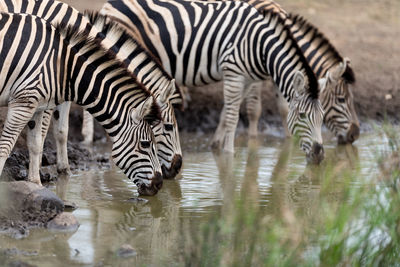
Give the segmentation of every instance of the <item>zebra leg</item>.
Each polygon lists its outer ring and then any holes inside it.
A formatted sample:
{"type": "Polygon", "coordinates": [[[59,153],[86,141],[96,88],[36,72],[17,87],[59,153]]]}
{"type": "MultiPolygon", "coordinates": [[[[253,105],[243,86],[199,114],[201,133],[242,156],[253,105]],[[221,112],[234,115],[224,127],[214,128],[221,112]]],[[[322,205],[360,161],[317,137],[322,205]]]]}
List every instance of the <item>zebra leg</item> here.
{"type": "Polygon", "coordinates": [[[40,176],[40,172],[42,149],[43,140],[42,133],[42,129],[43,111],[35,113],[32,118],[28,123],[27,143],[29,154],[29,164],[28,181],[41,185],[40,176]]]}
{"type": "Polygon", "coordinates": [[[92,144],[93,143],[94,129],[94,122],[93,118],[91,114],[85,110],[83,112],[83,118],[82,129],[81,133],[82,133],[84,139],[82,142],[83,144],[88,145],[92,144]]]}
{"type": "Polygon", "coordinates": [[[289,110],[288,104],[286,100],[278,89],[276,89],[276,96],[277,100],[278,110],[280,114],[282,123],[285,131],[285,135],[286,137],[290,137],[291,135],[288,128],[287,122],[287,118],[289,110]]]}
{"type": "Polygon", "coordinates": [[[226,115],[225,105],[224,105],[221,111],[219,122],[215,133],[213,138],[211,146],[213,150],[218,150],[222,148],[223,138],[225,135],[225,113],[226,115]]]}
{"type": "Polygon", "coordinates": [[[250,85],[247,90],[247,94],[245,98],[247,116],[249,121],[249,125],[248,134],[250,138],[256,138],[258,135],[258,122],[261,115],[262,108],[261,101],[261,91],[263,83],[264,82],[257,82],[250,84],[250,85]]]}
{"type": "MultiPolygon", "coordinates": [[[[28,99],[20,100],[19,98],[9,102],[7,116],[4,125],[3,130],[1,134],[0,141],[0,176],[3,170],[4,165],[15,144],[16,141],[22,130],[32,117],[36,110],[37,106],[37,102],[33,102],[28,99]]],[[[40,184],[40,180],[35,182],[38,182],[36,183],[40,184]]]]}
{"type": "MultiPolygon", "coordinates": [[[[217,136],[215,135],[213,140],[217,140],[220,142],[217,145],[221,147],[222,143],[221,141],[223,140],[223,149],[227,152],[234,153],[234,142],[235,132],[237,125],[239,117],[239,111],[243,96],[243,90],[245,82],[243,77],[238,75],[234,72],[231,73],[225,72],[224,75],[226,77],[224,81],[224,107],[225,111],[222,122],[224,126],[224,134],[221,136],[217,136]]],[[[216,144],[213,142],[212,146],[215,147],[216,144]]]]}
{"type": "MultiPolygon", "coordinates": [[[[41,150],[40,154],[43,155],[43,151],[45,139],[47,135],[48,130],[50,125],[51,119],[52,113],[53,115],[53,111],[52,109],[50,110],[45,110],[43,113],[42,123],[41,130],[42,141],[41,146],[41,150]]],[[[40,167],[41,165],[42,157],[40,157],[40,167]]]]}
{"type": "Polygon", "coordinates": [[[53,133],[56,141],[57,159],[57,169],[58,173],[70,174],[70,168],[68,160],[67,143],[68,138],[69,118],[69,113],[71,102],[64,102],[64,103],[56,107],[55,111],[54,111],[53,115],[55,122],[55,124],[53,120],[53,133]]]}

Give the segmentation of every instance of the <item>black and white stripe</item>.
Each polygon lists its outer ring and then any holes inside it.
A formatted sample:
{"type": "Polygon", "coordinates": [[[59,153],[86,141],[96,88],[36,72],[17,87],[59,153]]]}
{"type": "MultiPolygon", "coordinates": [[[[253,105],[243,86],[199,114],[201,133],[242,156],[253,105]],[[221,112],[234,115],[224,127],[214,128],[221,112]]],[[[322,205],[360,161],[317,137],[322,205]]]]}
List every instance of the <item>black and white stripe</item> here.
{"type": "Polygon", "coordinates": [[[223,127],[217,130],[213,143],[229,151],[233,151],[234,143],[234,134],[238,119],[238,111],[243,97],[246,93],[245,86],[253,82],[266,79],[271,76],[287,100],[297,105],[291,105],[290,128],[293,134],[299,132],[303,150],[311,157],[321,158],[322,150],[321,126],[323,114],[318,97],[319,89],[317,81],[295,40],[281,18],[273,12],[267,12],[263,15],[247,3],[234,2],[169,1],[155,0],[112,0],[105,5],[101,12],[114,19],[124,26],[154,54],[160,59],[164,67],[180,84],[191,86],[209,84],[220,80],[224,80],[224,97],[225,107],[221,117],[223,127]],[[300,110],[306,112],[308,118],[303,121],[299,118],[300,110]],[[318,144],[318,156],[314,155],[313,144],[318,144]]]}
{"type": "Polygon", "coordinates": [[[156,139],[158,157],[162,166],[164,178],[174,178],[180,169],[182,161],[182,156],[177,123],[174,111],[173,103],[178,103],[181,99],[180,90],[176,91],[175,82],[170,76],[162,67],[156,58],[155,58],[117,24],[106,17],[95,12],[85,13],[91,24],[105,36],[109,43],[113,45],[110,49],[116,52],[118,57],[123,59],[128,68],[150,91],[156,98],[161,110],[162,122],[154,125],[153,129],[156,139]]]}
{"type": "MultiPolygon", "coordinates": [[[[53,25],[60,23],[84,30],[91,33],[88,35],[102,40],[102,45],[107,48],[112,50],[117,54],[117,58],[124,62],[128,65],[128,69],[137,76],[138,80],[144,84],[155,96],[160,106],[163,120],[159,123],[155,123],[152,127],[156,138],[158,156],[163,169],[164,178],[172,178],[179,172],[182,160],[182,155],[177,124],[172,104],[181,104],[182,98],[178,87],[175,94],[175,85],[173,80],[151,56],[147,53],[129,36],[128,36],[115,26],[111,26],[107,24],[101,23],[101,18],[96,24],[94,28],[89,20],[75,9],[64,3],[51,0],[0,0],[0,10],[17,13],[26,13],[41,17],[53,25]]],[[[57,108],[59,114],[56,118],[58,123],[54,123],[54,133],[56,138],[57,150],[57,168],[59,172],[69,172],[67,152],[68,118],[69,104],[66,103],[57,108]]],[[[93,140],[93,119],[84,112],[83,131],[84,139],[91,141],[93,140]]],[[[51,115],[47,112],[43,120],[43,136],[45,136],[50,122],[51,115]]],[[[34,167],[29,169],[39,169],[34,167]]]]}
{"type": "MultiPolygon", "coordinates": [[[[1,104],[8,106],[8,114],[0,140],[0,170],[2,170],[5,162],[20,132],[26,124],[32,129],[37,129],[38,133],[36,141],[41,141],[40,133],[41,127],[34,127],[41,124],[44,110],[53,108],[66,101],[71,101],[80,105],[91,113],[105,129],[113,141],[112,155],[116,163],[124,172],[131,179],[137,184],[139,193],[150,195],[157,193],[162,184],[161,167],[157,158],[154,137],[149,123],[159,118],[159,108],[152,94],[141,85],[116,57],[114,53],[103,48],[97,39],[89,38],[88,34],[63,25],[55,27],[40,18],[25,14],[14,14],[0,13],[0,59],[0,67],[3,74],[0,80],[0,96],[3,101],[1,104]],[[28,124],[30,120],[36,122],[28,124]]],[[[40,180],[33,181],[40,184],[40,180]]]]}
{"type": "MultiPolygon", "coordinates": [[[[273,1],[265,0],[244,0],[248,3],[255,7],[260,13],[272,11],[278,13],[286,22],[293,35],[296,39],[306,58],[314,72],[319,79],[327,77],[325,88],[319,96],[325,112],[324,118],[324,122],[327,126],[338,138],[339,142],[347,143],[351,143],[357,139],[359,135],[359,121],[354,106],[353,95],[349,87],[355,80],[353,71],[349,64],[349,60],[342,57],[328,39],[313,25],[298,15],[289,14],[281,8],[281,6],[273,1]],[[331,74],[327,75],[328,71],[331,74]]],[[[251,127],[257,128],[258,117],[259,110],[250,108],[260,105],[259,91],[251,91],[246,99],[246,104],[249,108],[248,113],[251,127]]]]}

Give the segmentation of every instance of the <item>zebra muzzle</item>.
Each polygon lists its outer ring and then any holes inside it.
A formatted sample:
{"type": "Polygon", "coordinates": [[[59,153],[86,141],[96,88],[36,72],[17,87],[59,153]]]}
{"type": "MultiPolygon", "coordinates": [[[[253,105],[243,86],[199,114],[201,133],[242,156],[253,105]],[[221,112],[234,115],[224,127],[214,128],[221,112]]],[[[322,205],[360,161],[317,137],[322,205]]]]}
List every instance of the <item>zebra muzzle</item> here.
{"type": "Polygon", "coordinates": [[[181,168],[182,164],[182,156],[180,155],[175,155],[171,163],[171,167],[169,169],[163,165],[162,166],[162,170],[164,179],[171,179],[175,177],[179,172],[181,168]]]}
{"type": "Polygon", "coordinates": [[[315,164],[319,164],[324,158],[324,149],[322,145],[323,144],[321,144],[314,142],[311,150],[310,153],[307,154],[307,159],[308,163],[315,164]]]}
{"type": "Polygon", "coordinates": [[[360,133],[360,129],[358,125],[352,122],[348,130],[347,131],[346,135],[339,135],[338,138],[338,144],[343,144],[341,145],[347,144],[351,144],[359,138],[360,133]]]}
{"type": "Polygon", "coordinates": [[[148,196],[152,196],[156,194],[161,188],[163,184],[163,179],[161,173],[158,172],[157,171],[151,180],[151,181],[150,185],[142,184],[139,186],[138,191],[139,195],[148,196]]]}

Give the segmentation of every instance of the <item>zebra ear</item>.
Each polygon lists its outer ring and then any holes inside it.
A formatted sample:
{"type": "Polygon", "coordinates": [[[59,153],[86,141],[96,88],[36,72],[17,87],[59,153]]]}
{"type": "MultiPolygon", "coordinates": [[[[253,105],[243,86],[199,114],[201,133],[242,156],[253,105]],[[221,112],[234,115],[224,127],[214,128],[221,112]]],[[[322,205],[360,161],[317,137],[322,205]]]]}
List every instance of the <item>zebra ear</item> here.
{"type": "Polygon", "coordinates": [[[188,90],[188,88],[184,86],[177,86],[175,90],[173,95],[169,98],[170,103],[175,107],[179,108],[182,112],[188,106],[188,102],[190,102],[190,96],[188,90]]]}
{"type": "Polygon", "coordinates": [[[334,81],[336,81],[340,79],[345,72],[348,64],[350,63],[349,59],[346,58],[342,61],[344,62],[339,63],[331,73],[330,77],[329,78],[334,81]]]}
{"type": "Polygon", "coordinates": [[[170,83],[167,88],[166,88],[161,92],[158,103],[160,106],[168,102],[171,98],[175,92],[176,91],[175,80],[176,79],[172,79],[170,83]]]}
{"type": "Polygon", "coordinates": [[[295,92],[297,96],[304,94],[306,92],[305,83],[305,79],[303,74],[301,71],[297,71],[294,75],[293,82],[293,86],[294,92],[295,92]]]}
{"type": "Polygon", "coordinates": [[[153,97],[148,97],[140,104],[135,109],[131,114],[133,121],[137,122],[137,123],[142,120],[148,115],[152,112],[154,101],[153,97]]]}

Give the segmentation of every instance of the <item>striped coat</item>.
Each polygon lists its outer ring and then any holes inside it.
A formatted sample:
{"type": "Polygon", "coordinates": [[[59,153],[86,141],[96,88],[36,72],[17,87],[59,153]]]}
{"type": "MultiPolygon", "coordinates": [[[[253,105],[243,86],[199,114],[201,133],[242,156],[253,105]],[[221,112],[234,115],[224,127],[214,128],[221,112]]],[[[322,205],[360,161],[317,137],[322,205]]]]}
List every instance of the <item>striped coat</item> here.
{"type": "MultiPolygon", "coordinates": [[[[66,101],[72,101],[86,109],[94,116],[105,129],[113,141],[112,156],[116,163],[138,187],[139,193],[149,195],[156,194],[162,185],[161,168],[157,158],[154,137],[150,124],[159,119],[159,108],[154,98],[116,58],[115,54],[101,46],[98,40],[90,38],[87,33],[81,32],[77,29],[61,25],[56,28],[40,18],[29,15],[0,13],[0,67],[3,74],[0,83],[0,93],[1,105],[8,105],[8,113],[0,139],[0,172],[12,149],[19,134],[27,123],[32,133],[39,132],[36,136],[40,136],[40,128],[44,110],[53,108],[66,101]]],[[[39,143],[42,138],[35,138],[34,142],[39,143]]],[[[40,180],[32,181],[40,184],[40,180]]]]}

